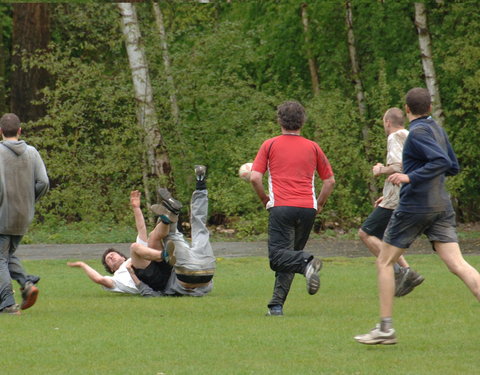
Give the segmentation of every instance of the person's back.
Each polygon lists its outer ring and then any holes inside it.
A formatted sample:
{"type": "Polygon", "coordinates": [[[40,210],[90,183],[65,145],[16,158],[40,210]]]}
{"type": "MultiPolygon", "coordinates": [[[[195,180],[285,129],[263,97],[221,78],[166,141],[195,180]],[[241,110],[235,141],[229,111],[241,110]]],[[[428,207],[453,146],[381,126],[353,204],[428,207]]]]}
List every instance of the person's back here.
{"type": "Polygon", "coordinates": [[[36,149],[27,145],[23,140],[5,140],[0,143],[0,225],[0,234],[24,235],[33,218],[35,201],[47,192],[48,188],[48,178],[42,161],[36,149]]]}
{"type": "Polygon", "coordinates": [[[449,142],[445,131],[430,117],[420,117],[412,121],[410,125],[410,132],[407,138],[403,152],[403,163],[404,173],[409,175],[411,183],[402,185],[400,193],[400,203],[397,211],[420,213],[446,211],[452,211],[453,209],[450,198],[445,186],[445,176],[456,175],[459,171],[458,162],[449,142]]]}
{"type": "Polygon", "coordinates": [[[313,186],[314,177],[318,164],[322,169],[321,178],[332,172],[325,170],[330,167],[323,153],[319,146],[314,142],[307,139],[299,135],[285,134],[270,139],[264,142],[261,149],[265,158],[268,162],[270,194],[270,206],[287,206],[313,208],[315,207],[316,198],[313,186]]]}

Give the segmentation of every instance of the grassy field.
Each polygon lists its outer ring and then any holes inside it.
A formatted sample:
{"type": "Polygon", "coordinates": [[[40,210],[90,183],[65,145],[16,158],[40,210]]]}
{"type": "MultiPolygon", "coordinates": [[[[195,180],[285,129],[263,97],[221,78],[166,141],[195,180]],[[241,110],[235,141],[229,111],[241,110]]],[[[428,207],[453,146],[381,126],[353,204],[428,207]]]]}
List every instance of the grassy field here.
{"type": "MultiPolygon", "coordinates": [[[[307,295],[303,276],[296,277],[282,317],[265,317],[266,307],[271,292],[273,277],[265,258],[219,259],[214,292],[205,298],[146,298],[108,293],[89,281],[80,270],[68,268],[61,260],[24,262],[28,271],[42,276],[39,299],[36,305],[19,316],[0,316],[0,373],[13,375],[36,374],[138,374],[142,375],[219,374],[422,374],[476,374],[480,367],[480,358],[478,354],[480,305],[456,277],[448,273],[438,258],[433,255],[409,255],[410,262],[427,280],[410,295],[396,300],[394,321],[399,340],[396,346],[363,346],[353,341],[353,335],[369,331],[377,321],[378,313],[374,262],[372,258],[326,258],[321,275],[322,287],[316,296],[307,295]]],[[[480,268],[480,256],[469,256],[468,260],[476,267],[480,268]]],[[[91,261],[91,265],[101,270],[99,261],[91,261]]]]}

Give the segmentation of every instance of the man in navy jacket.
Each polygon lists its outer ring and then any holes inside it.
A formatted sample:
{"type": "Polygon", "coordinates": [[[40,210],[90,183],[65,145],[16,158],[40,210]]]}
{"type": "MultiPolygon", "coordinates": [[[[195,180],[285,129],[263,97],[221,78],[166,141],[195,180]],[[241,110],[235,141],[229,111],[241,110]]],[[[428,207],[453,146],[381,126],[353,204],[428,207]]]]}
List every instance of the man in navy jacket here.
{"type": "Polygon", "coordinates": [[[355,340],[364,344],[395,344],[397,341],[392,321],[395,284],[394,280],[393,265],[418,236],[425,234],[432,244],[433,248],[450,270],[462,280],[478,300],[480,300],[480,273],[464,260],[459,247],[455,227],[455,214],[445,186],[445,177],[456,175],[459,171],[458,161],[445,132],[429,115],[431,108],[431,98],[429,92],[422,88],[413,88],[406,95],[406,111],[410,124],[410,131],[403,149],[403,173],[396,173],[389,176],[388,180],[395,184],[403,184],[400,193],[400,202],[393,214],[386,230],[380,254],[377,259],[377,265],[380,307],[380,322],[370,333],[355,336],[355,340]]]}

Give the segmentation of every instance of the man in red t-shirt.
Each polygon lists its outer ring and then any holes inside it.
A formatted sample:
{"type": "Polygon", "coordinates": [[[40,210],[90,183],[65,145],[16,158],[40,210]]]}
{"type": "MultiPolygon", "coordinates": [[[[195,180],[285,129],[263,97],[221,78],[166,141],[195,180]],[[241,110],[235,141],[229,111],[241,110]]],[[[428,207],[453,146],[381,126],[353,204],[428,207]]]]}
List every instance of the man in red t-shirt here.
{"type": "Polygon", "coordinates": [[[277,116],[281,127],[282,135],[266,140],[262,145],[254,161],[250,180],[254,189],[269,213],[268,245],[270,265],[271,269],[276,272],[273,296],[268,305],[268,315],[283,315],[283,306],[291,286],[295,273],[305,274],[308,294],[316,294],[321,283],[318,274],[322,265],[321,261],[303,250],[308,239],[317,213],[321,212],[334,187],[335,179],[328,160],[318,144],[301,136],[300,131],[306,119],[306,114],[302,105],[294,101],[287,101],[278,107],[277,116]],[[315,195],[314,178],[315,170],[324,182],[318,199],[315,195]],[[268,179],[269,195],[266,194],[263,184],[263,175],[268,170],[269,174],[268,179]]]}

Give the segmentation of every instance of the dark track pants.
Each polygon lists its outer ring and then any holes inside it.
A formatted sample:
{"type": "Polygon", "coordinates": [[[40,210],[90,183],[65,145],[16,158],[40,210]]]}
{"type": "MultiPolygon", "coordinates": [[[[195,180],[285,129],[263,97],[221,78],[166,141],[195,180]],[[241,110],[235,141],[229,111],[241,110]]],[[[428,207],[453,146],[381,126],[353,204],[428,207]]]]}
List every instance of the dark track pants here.
{"type": "Polygon", "coordinates": [[[296,272],[304,274],[307,263],[314,257],[311,254],[303,251],[313,226],[316,215],[316,210],[312,208],[306,208],[283,206],[269,208],[269,227],[268,231],[269,235],[268,244],[270,267],[275,272],[275,281],[272,299],[268,304],[269,307],[276,305],[283,305],[286,299],[296,272]]]}

